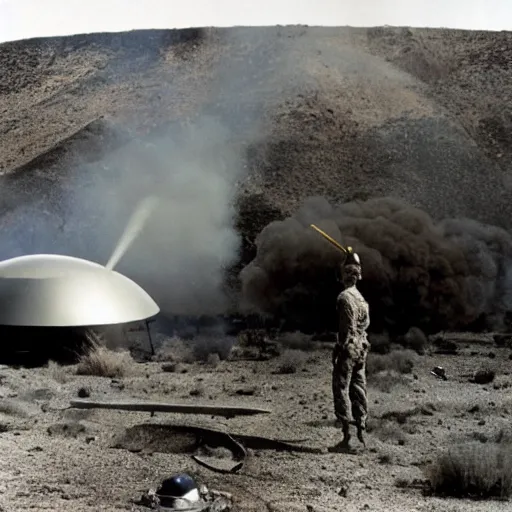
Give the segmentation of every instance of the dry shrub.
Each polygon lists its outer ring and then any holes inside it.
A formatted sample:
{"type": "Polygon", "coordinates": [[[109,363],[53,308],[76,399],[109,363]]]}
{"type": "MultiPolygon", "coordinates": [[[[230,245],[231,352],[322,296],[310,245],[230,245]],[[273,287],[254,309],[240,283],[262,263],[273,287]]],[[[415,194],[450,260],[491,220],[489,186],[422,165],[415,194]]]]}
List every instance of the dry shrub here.
{"type": "Polygon", "coordinates": [[[234,343],[234,339],[227,337],[216,336],[214,337],[197,337],[190,342],[192,354],[195,361],[208,362],[211,355],[217,355],[220,360],[227,360],[229,357],[234,343]]]}
{"type": "Polygon", "coordinates": [[[373,387],[383,392],[389,393],[395,386],[407,384],[404,374],[411,374],[415,363],[416,355],[412,350],[395,350],[387,354],[369,354],[367,362],[367,375],[369,384],[373,387]]]}
{"type": "Polygon", "coordinates": [[[278,368],[277,373],[282,374],[292,374],[296,373],[299,368],[303,367],[306,361],[307,357],[302,351],[296,350],[286,350],[281,356],[278,368]]]}
{"type": "Polygon", "coordinates": [[[218,367],[221,361],[219,354],[216,353],[212,353],[208,355],[206,362],[206,364],[210,367],[214,369],[218,367]]]}
{"type": "Polygon", "coordinates": [[[238,343],[242,346],[252,346],[258,347],[264,345],[268,340],[268,336],[266,330],[262,329],[247,329],[242,331],[238,335],[238,343]]]}
{"type": "Polygon", "coordinates": [[[186,363],[203,362],[207,363],[212,355],[217,355],[221,361],[228,359],[231,353],[233,347],[234,339],[229,337],[215,336],[206,336],[196,337],[192,340],[185,341],[174,335],[173,337],[166,340],[156,352],[154,359],[159,362],[179,362],[186,363]]]}
{"type": "Polygon", "coordinates": [[[65,367],[61,365],[54,361],[49,361],[47,366],[50,377],[57,382],[61,384],[64,384],[68,382],[70,378],[69,374],[65,367]]]}
{"type": "Polygon", "coordinates": [[[404,445],[407,441],[407,436],[402,427],[393,421],[387,420],[383,420],[379,418],[374,418],[368,422],[367,429],[368,433],[371,433],[380,440],[387,443],[397,445],[404,445]]]}
{"type": "Polygon", "coordinates": [[[314,350],[317,344],[313,341],[312,336],[302,333],[299,331],[284,333],[279,337],[279,341],[283,347],[287,349],[294,350],[301,350],[309,352],[314,350]]]}
{"type": "Polygon", "coordinates": [[[469,497],[474,499],[503,498],[509,498],[512,492],[512,448],[510,444],[469,443],[464,445],[457,445],[450,448],[435,461],[426,471],[432,492],[436,495],[458,497],[469,497]]]}
{"type": "Polygon", "coordinates": [[[17,400],[9,399],[2,399],[0,402],[0,414],[3,414],[7,416],[13,416],[18,417],[25,418],[31,415],[31,413],[29,405],[17,400]]]}
{"type": "Polygon", "coordinates": [[[405,347],[412,350],[421,355],[425,354],[428,344],[428,340],[427,336],[423,332],[423,331],[416,327],[411,327],[405,335],[403,341],[405,347]]]}
{"type": "Polygon", "coordinates": [[[245,359],[268,360],[280,355],[281,351],[281,347],[274,341],[270,337],[267,331],[263,329],[248,329],[240,332],[238,335],[237,343],[234,345],[230,355],[236,359],[245,359]]]}
{"type": "Polygon", "coordinates": [[[389,372],[395,372],[398,374],[410,374],[413,370],[416,358],[416,354],[411,350],[396,350],[386,354],[369,354],[367,362],[367,375],[372,376],[384,371],[389,372]]]}
{"type": "Polygon", "coordinates": [[[114,352],[102,346],[97,346],[81,357],[77,366],[76,371],[77,375],[85,375],[114,378],[119,378],[125,376],[129,371],[134,362],[129,352],[125,351],[114,352]]]}
{"type": "Polygon", "coordinates": [[[407,385],[407,380],[403,375],[398,373],[394,371],[383,371],[371,376],[369,380],[369,384],[374,388],[385,393],[390,393],[396,386],[401,385],[407,385]]]}
{"type": "Polygon", "coordinates": [[[193,361],[194,359],[190,345],[177,336],[173,336],[173,337],[166,339],[157,350],[154,359],[159,362],[184,362],[188,363],[193,361]]]}

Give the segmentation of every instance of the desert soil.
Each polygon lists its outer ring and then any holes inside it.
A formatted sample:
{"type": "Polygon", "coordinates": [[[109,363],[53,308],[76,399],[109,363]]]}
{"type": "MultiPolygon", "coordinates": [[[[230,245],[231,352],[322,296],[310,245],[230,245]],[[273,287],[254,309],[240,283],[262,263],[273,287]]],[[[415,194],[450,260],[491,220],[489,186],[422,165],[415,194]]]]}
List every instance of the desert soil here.
{"type": "Polygon", "coordinates": [[[304,511],[370,510],[405,511],[509,511],[510,503],[468,501],[427,497],[422,491],[425,465],[451,444],[493,440],[500,430],[509,428],[512,405],[509,388],[512,379],[508,361],[509,350],[494,347],[490,336],[472,336],[459,339],[460,354],[456,356],[434,354],[431,350],[416,359],[412,373],[399,376],[370,376],[370,415],[367,448],[363,451],[355,440],[356,454],[313,454],[252,450],[245,468],[237,475],[220,475],[198,466],[187,453],[166,453],[173,440],[152,439],[150,434],[134,440],[136,452],[114,447],[130,426],[166,423],[200,425],[240,434],[261,435],[279,439],[300,440],[303,445],[328,448],[340,440],[340,431],[334,426],[330,382],[330,353],[328,345],[312,347],[310,351],[293,354],[297,373],[283,374],[278,371],[284,360],[291,359],[288,351],[269,361],[222,360],[218,365],[192,363],[180,365],[186,372],[162,372],[162,362],[128,363],[126,376],[118,379],[76,376],[74,366],[30,369],[1,368],[1,470],[0,504],[5,511],[94,511],[145,510],[135,503],[147,489],[157,488],[162,479],[185,470],[211,488],[234,493],[235,510],[304,511]],[[167,402],[252,405],[270,409],[272,414],[246,418],[219,419],[190,415],[156,414],[116,411],[67,409],[82,387],[90,389],[90,400],[138,400],[167,402]],[[467,382],[474,372],[483,367],[497,371],[495,382],[485,386],[467,382]],[[438,364],[446,368],[448,380],[438,380],[429,371],[438,364]]]}

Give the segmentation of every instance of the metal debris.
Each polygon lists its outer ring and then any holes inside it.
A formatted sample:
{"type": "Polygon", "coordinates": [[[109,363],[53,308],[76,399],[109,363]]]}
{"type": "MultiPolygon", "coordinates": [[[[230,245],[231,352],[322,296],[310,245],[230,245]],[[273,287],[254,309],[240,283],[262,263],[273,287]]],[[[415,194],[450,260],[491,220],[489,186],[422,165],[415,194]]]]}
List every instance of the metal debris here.
{"type": "Polygon", "coordinates": [[[430,373],[438,378],[438,379],[447,380],[446,372],[444,368],[439,366],[437,366],[433,368],[430,373]]]}
{"type": "Polygon", "coordinates": [[[233,498],[230,493],[214,490],[209,490],[205,484],[197,486],[191,477],[185,473],[180,475],[176,475],[164,481],[158,490],[151,489],[141,497],[137,504],[155,510],[163,511],[198,512],[226,512],[231,510],[233,505],[233,498]],[[162,493],[166,484],[178,479],[185,479],[194,484],[194,488],[184,489],[182,496],[168,496],[162,493]]]}

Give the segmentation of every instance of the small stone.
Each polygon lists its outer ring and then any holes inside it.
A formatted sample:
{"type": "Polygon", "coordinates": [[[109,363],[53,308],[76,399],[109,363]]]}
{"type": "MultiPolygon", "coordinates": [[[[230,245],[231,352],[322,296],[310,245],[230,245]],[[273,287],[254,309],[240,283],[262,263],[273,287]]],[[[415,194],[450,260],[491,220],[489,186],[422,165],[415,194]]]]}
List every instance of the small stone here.
{"type": "Polygon", "coordinates": [[[256,388],[254,387],[242,387],[244,388],[240,388],[235,391],[235,394],[243,396],[252,396],[256,394],[256,388]]]}
{"type": "Polygon", "coordinates": [[[83,387],[79,389],[77,394],[79,398],[86,398],[90,397],[90,391],[87,387],[83,387]]]}
{"type": "Polygon", "coordinates": [[[187,373],[187,369],[183,364],[179,363],[164,363],[161,368],[163,372],[170,373],[178,373],[182,374],[187,373]]]}

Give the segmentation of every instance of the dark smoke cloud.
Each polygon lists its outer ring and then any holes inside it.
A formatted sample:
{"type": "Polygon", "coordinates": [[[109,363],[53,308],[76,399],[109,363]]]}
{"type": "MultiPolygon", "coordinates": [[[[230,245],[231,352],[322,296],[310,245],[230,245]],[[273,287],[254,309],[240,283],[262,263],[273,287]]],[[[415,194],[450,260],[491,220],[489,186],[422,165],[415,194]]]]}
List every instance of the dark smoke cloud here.
{"type": "Polygon", "coordinates": [[[341,258],[341,254],[309,226],[314,223],[344,245],[353,247],[360,255],[363,266],[363,279],[359,288],[370,302],[372,328],[402,331],[415,324],[430,332],[445,329],[467,328],[479,321],[482,326],[497,328],[502,325],[505,313],[512,308],[512,238],[506,230],[465,219],[448,219],[437,223],[425,212],[392,198],[382,198],[333,206],[325,198],[310,198],[291,218],[269,224],[257,237],[257,256],[241,273],[244,309],[283,318],[304,328],[323,328],[335,325],[334,300],[341,287],[336,278],[341,258]]]}

